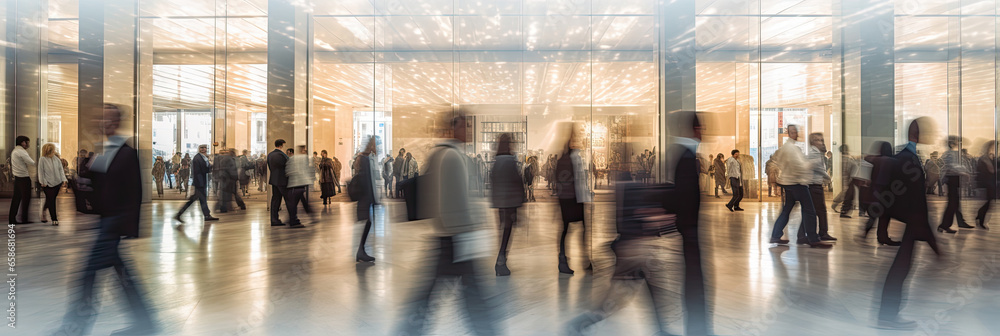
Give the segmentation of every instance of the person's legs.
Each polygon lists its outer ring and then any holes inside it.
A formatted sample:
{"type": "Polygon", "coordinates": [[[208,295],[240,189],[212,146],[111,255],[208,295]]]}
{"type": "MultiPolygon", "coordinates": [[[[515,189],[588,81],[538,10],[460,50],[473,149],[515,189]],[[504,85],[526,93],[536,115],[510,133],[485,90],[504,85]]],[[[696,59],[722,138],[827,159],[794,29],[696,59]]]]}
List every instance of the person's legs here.
{"type": "MultiPolygon", "coordinates": [[[[881,299],[881,304],[879,310],[879,320],[890,321],[898,320],[901,307],[904,282],[911,269],[915,240],[911,229],[908,228],[904,233],[901,244],[897,252],[897,254],[888,272],[883,289],[881,299]]],[[[912,223],[907,223],[908,227],[912,223]]]]}
{"type": "Polygon", "coordinates": [[[476,276],[474,261],[464,261],[451,264],[451,266],[461,278],[462,289],[465,309],[467,313],[467,320],[474,329],[477,335],[498,335],[496,328],[496,318],[491,307],[488,303],[487,294],[476,276]]]}
{"type": "Polygon", "coordinates": [[[19,222],[24,223],[28,221],[27,205],[30,200],[30,192],[31,182],[30,177],[14,177],[14,189],[10,206],[9,217],[9,222],[14,223],[19,222]],[[21,220],[17,221],[17,214],[21,213],[21,220]]]}
{"type": "Polygon", "coordinates": [[[44,187],[43,191],[46,197],[45,202],[45,208],[47,208],[49,212],[50,217],[52,221],[58,221],[57,213],[56,208],[56,198],[58,194],[61,187],[61,184],[54,187],[44,187]]]}
{"type": "Polygon", "coordinates": [[[821,184],[817,184],[809,186],[813,207],[817,215],[818,229],[818,236],[822,239],[831,237],[828,233],[828,224],[827,213],[825,205],[825,187],[821,184]]]}
{"type": "Polygon", "coordinates": [[[207,200],[207,187],[195,187],[195,195],[198,200],[204,217],[210,217],[210,211],[207,200]]]}
{"type": "MultiPolygon", "coordinates": [[[[990,185],[988,184],[985,189],[986,189],[985,201],[983,205],[979,209],[977,213],[977,224],[985,222],[988,212],[995,197],[996,189],[995,185],[990,185]]],[[[990,184],[994,184],[991,181],[990,184]]]]}
{"type": "Polygon", "coordinates": [[[362,256],[368,256],[367,251],[366,253],[365,247],[368,237],[370,231],[372,227],[372,222],[370,217],[366,222],[362,233],[360,239],[357,254],[359,259],[363,259],[362,256]]]}
{"type": "Polygon", "coordinates": [[[289,217],[287,222],[289,226],[301,225],[300,221],[297,215],[298,213],[298,205],[302,200],[305,188],[301,187],[292,188],[286,189],[286,193],[287,195],[285,203],[289,217]]]}
{"type": "Polygon", "coordinates": [[[246,205],[242,198],[240,194],[240,192],[234,191],[233,193],[232,191],[233,199],[234,197],[236,203],[240,208],[245,210],[246,209],[246,205]]]}
{"type": "Polygon", "coordinates": [[[270,225],[278,225],[282,224],[279,215],[278,210],[282,201],[282,197],[284,189],[284,187],[281,187],[272,185],[271,188],[270,213],[270,225]]]}
{"type": "Polygon", "coordinates": [[[732,190],[732,196],[730,200],[726,205],[726,207],[731,209],[737,207],[738,207],[738,201],[742,190],[740,186],[740,179],[731,177],[729,179],[732,190]]]}
{"type": "Polygon", "coordinates": [[[819,242],[820,239],[816,231],[816,212],[807,186],[801,185],[797,185],[786,189],[797,202],[799,202],[802,219],[801,225],[805,227],[805,233],[807,238],[810,243],[814,243],[819,242]]]}
{"type": "Polygon", "coordinates": [[[854,180],[852,179],[850,183],[846,187],[844,194],[844,198],[840,210],[841,216],[848,216],[849,212],[853,209],[854,203],[855,193],[855,189],[854,180]]]}
{"type": "Polygon", "coordinates": [[[959,178],[956,176],[947,176],[947,203],[942,220],[939,227],[946,228],[951,228],[956,214],[960,198],[959,189],[959,178]]]}
{"type": "Polygon", "coordinates": [[[783,202],[782,209],[777,219],[772,230],[771,239],[772,241],[776,241],[780,239],[784,233],[784,229],[788,222],[792,210],[795,204],[795,199],[791,196],[787,186],[779,185],[784,193],[782,198],[783,202]]]}
{"type": "Polygon", "coordinates": [[[508,252],[508,246],[511,234],[512,228],[517,218],[517,208],[501,208],[499,210],[500,222],[503,228],[502,239],[501,241],[496,264],[499,265],[505,265],[508,252]]]}

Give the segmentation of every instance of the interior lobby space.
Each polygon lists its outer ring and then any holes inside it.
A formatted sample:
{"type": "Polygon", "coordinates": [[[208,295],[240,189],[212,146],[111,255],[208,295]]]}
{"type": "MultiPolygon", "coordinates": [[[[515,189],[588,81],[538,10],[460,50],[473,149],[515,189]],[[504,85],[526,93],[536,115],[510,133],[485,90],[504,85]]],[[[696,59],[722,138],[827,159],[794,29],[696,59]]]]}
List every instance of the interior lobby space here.
{"type": "Polygon", "coordinates": [[[1000,85],[1000,0],[0,0],[0,208],[8,209],[8,278],[12,278],[9,319],[17,335],[109,334],[136,321],[135,312],[152,312],[132,334],[193,335],[284,335],[493,334],[482,323],[496,323],[500,334],[686,335],[998,335],[997,235],[989,230],[997,197],[1000,85]],[[434,277],[427,270],[470,275],[475,265],[480,287],[449,279],[432,296],[437,302],[418,312],[406,312],[414,287],[434,277]],[[632,242],[628,225],[656,242],[633,258],[653,258],[627,273],[616,241],[632,242]],[[612,284],[636,283],[647,282],[619,313],[600,315],[612,284]],[[68,321],[81,288],[98,302],[77,315],[95,317],[83,329],[68,321]],[[486,310],[461,298],[469,289],[488,298],[486,310]],[[451,254],[493,251],[472,261],[451,254]],[[904,307],[898,316],[883,315],[887,305],[904,307]],[[787,233],[775,237],[776,222],[788,222],[787,233]],[[460,318],[476,312],[494,313],[494,318],[460,318]]]}

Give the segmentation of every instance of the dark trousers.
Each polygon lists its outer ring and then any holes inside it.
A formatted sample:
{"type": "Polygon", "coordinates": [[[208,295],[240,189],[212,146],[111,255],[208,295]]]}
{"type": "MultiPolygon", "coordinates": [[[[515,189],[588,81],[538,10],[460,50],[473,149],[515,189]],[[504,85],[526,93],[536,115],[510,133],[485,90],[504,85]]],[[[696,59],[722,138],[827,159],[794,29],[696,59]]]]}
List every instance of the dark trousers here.
{"type": "Polygon", "coordinates": [[[114,223],[122,217],[115,216],[101,217],[100,232],[88,258],[81,281],[82,287],[79,300],[68,310],[64,322],[63,329],[68,331],[79,330],[81,334],[85,334],[97,313],[94,306],[94,294],[97,272],[108,267],[113,267],[118,279],[124,290],[129,304],[133,319],[136,324],[148,324],[152,322],[148,306],[142,295],[138,284],[132,277],[119,251],[120,236],[115,229],[121,225],[114,223]]]}
{"type": "Polygon", "coordinates": [[[959,191],[960,183],[960,177],[953,175],[946,176],[947,190],[947,205],[944,212],[944,216],[939,227],[950,228],[952,225],[955,218],[961,223],[965,223],[960,207],[961,196],[959,191]]]}
{"type": "Polygon", "coordinates": [[[987,214],[990,208],[992,203],[996,197],[996,183],[992,181],[986,184],[986,188],[985,202],[978,211],[976,219],[980,219],[985,222],[987,214]]]}
{"type": "Polygon", "coordinates": [[[9,222],[12,223],[19,222],[26,223],[29,219],[29,208],[31,196],[31,181],[30,177],[14,177],[14,189],[9,212],[9,222]],[[22,220],[18,221],[16,215],[20,212],[22,220]]]}
{"type": "MultiPolygon", "coordinates": [[[[817,217],[818,229],[818,236],[823,237],[828,235],[828,228],[827,213],[825,203],[824,185],[820,184],[813,184],[809,186],[810,197],[817,217]]],[[[805,226],[800,225],[797,236],[802,241],[806,241],[805,226]]]]}
{"type": "Polygon", "coordinates": [[[503,229],[502,239],[500,244],[500,248],[498,253],[497,264],[500,264],[500,259],[506,260],[508,253],[508,248],[513,225],[517,222],[517,208],[499,208],[499,217],[500,223],[503,229]]]}
{"type": "Polygon", "coordinates": [[[732,196],[731,200],[726,205],[735,208],[739,208],[739,204],[743,197],[744,192],[741,184],[741,180],[739,178],[731,177],[729,178],[730,184],[732,191],[732,196]]]}
{"type": "Polygon", "coordinates": [[[868,234],[877,221],[878,222],[877,233],[877,238],[878,242],[888,242],[890,239],[888,235],[888,228],[890,221],[890,216],[884,211],[881,213],[876,213],[873,209],[876,207],[869,207],[868,212],[869,217],[866,223],[863,237],[867,237],[868,234]]]}
{"type": "Polygon", "coordinates": [[[473,261],[467,261],[455,262],[452,237],[439,237],[440,252],[430,268],[434,275],[416,277],[418,282],[411,295],[404,304],[407,305],[404,314],[405,318],[401,318],[394,335],[424,335],[427,331],[425,327],[430,311],[430,302],[437,280],[453,277],[460,277],[462,294],[465,303],[464,307],[467,313],[473,330],[479,335],[495,335],[500,334],[494,325],[494,321],[484,290],[475,278],[475,266],[473,261]]]}
{"type": "Polygon", "coordinates": [[[289,216],[288,225],[297,225],[301,223],[298,217],[298,206],[300,202],[303,206],[303,208],[308,215],[313,213],[308,202],[305,198],[305,196],[307,189],[305,186],[287,188],[288,196],[285,203],[288,210],[289,216]]]}
{"type": "Polygon", "coordinates": [[[774,225],[772,232],[771,239],[776,240],[780,239],[787,224],[791,213],[797,201],[800,204],[802,221],[801,226],[805,227],[805,235],[809,243],[820,242],[816,232],[816,213],[808,187],[804,185],[781,185],[784,194],[782,210],[774,225]]]}
{"type": "Polygon", "coordinates": [[[53,187],[43,187],[43,191],[46,197],[44,205],[42,211],[48,210],[52,221],[56,221],[58,220],[56,208],[56,198],[63,184],[61,183],[53,187]]]}
{"type": "Polygon", "coordinates": [[[194,187],[194,193],[190,196],[188,201],[185,204],[180,210],[177,215],[178,217],[184,213],[195,201],[199,202],[203,215],[203,216],[208,217],[210,216],[210,212],[207,201],[207,187],[194,187]]]}
{"type": "Polygon", "coordinates": [[[848,215],[851,210],[852,210],[856,191],[855,192],[856,187],[855,185],[856,181],[852,179],[849,184],[845,187],[843,201],[841,205],[840,212],[843,215],[848,215]]]}
{"type": "Polygon", "coordinates": [[[270,203],[270,223],[273,225],[282,223],[278,214],[282,199],[287,199],[287,189],[283,186],[270,185],[273,187],[271,189],[272,193],[270,203]]]}

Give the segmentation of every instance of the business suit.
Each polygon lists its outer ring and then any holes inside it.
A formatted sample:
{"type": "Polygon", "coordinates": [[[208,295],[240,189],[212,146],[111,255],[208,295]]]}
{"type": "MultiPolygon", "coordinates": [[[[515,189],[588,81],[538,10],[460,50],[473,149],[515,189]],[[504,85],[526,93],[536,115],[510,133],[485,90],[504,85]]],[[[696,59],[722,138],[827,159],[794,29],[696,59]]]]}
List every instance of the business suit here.
{"type": "Polygon", "coordinates": [[[680,153],[674,174],[676,202],[677,228],[682,237],[685,268],[684,287],[684,298],[686,314],[685,325],[685,335],[708,335],[710,330],[700,247],[699,229],[700,193],[698,182],[699,168],[695,153],[689,148],[675,144],[668,150],[680,153]]]}
{"type": "Polygon", "coordinates": [[[210,211],[207,202],[207,196],[208,174],[210,170],[208,163],[204,156],[200,154],[196,154],[193,159],[191,165],[191,173],[193,181],[194,192],[178,213],[176,217],[180,217],[195,201],[199,202],[204,218],[210,217],[210,211]]]}
{"type": "Polygon", "coordinates": [[[117,148],[117,152],[96,160],[89,173],[95,192],[96,208],[100,216],[100,221],[98,237],[88,258],[82,280],[81,299],[68,311],[63,327],[86,333],[93,321],[94,314],[93,299],[96,273],[104,268],[113,267],[125,291],[133,318],[138,325],[152,326],[152,319],[137,283],[133,281],[125,262],[119,252],[120,237],[138,237],[142,194],[142,185],[138,155],[135,149],[128,145],[121,139],[109,140],[109,143],[119,143],[119,147],[112,145],[105,148],[105,153],[113,152],[117,148]]]}
{"type": "Polygon", "coordinates": [[[896,196],[894,202],[889,201],[887,196],[883,196],[880,202],[887,206],[890,216],[907,224],[904,233],[898,252],[890,268],[883,288],[879,313],[879,320],[890,321],[897,320],[901,308],[903,288],[905,280],[911,270],[914,246],[917,240],[927,241],[935,253],[939,253],[934,234],[931,230],[928,218],[928,209],[926,197],[926,184],[924,171],[919,158],[915,152],[915,144],[911,143],[895,156],[900,167],[897,171],[894,183],[898,180],[903,188],[892,188],[898,190],[903,190],[902,195],[896,196]]]}
{"type": "Polygon", "coordinates": [[[285,168],[289,158],[281,149],[275,149],[267,155],[267,163],[269,174],[269,178],[268,182],[272,187],[272,192],[270,206],[270,221],[271,225],[283,225],[278,214],[278,210],[282,200],[287,198],[287,188],[288,180],[285,168]]]}

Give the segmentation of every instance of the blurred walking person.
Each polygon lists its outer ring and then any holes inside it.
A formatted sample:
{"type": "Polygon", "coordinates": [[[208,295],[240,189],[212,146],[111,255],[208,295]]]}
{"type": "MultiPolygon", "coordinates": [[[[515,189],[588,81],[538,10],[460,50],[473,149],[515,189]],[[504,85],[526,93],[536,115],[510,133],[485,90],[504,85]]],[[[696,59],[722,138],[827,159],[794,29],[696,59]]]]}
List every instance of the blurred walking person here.
{"type": "Polygon", "coordinates": [[[579,154],[580,143],[575,134],[575,124],[571,122],[556,123],[556,144],[562,144],[561,153],[555,164],[556,193],[558,197],[563,226],[559,244],[558,269],[560,273],[573,274],[574,270],[569,267],[566,252],[566,239],[570,223],[580,222],[584,232],[581,237],[581,244],[582,254],[588,257],[586,269],[591,269],[589,247],[588,231],[586,227],[585,212],[585,203],[591,202],[591,195],[586,180],[586,176],[583,170],[583,164],[579,154]]]}
{"type": "Polygon", "coordinates": [[[67,180],[62,160],[56,156],[55,149],[55,145],[51,143],[47,143],[42,148],[42,157],[38,159],[37,175],[39,183],[42,187],[45,197],[45,201],[40,214],[42,223],[46,223],[46,209],[52,221],[52,225],[59,225],[58,220],[56,204],[56,198],[62,185],[67,182],[67,180]]]}
{"type": "Polygon", "coordinates": [[[153,165],[152,170],[152,175],[155,183],[158,196],[162,198],[163,194],[163,184],[164,178],[166,174],[166,168],[162,156],[157,156],[153,165]]]}
{"type": "Polygon", "coordinates": [[[241,209],[245,211],[246,207],[238,191],[238,170],[236,158],[234,157],[235,149],[227,149],[216,155],[216,165],[218,165],[217,171],[220,189],[219,194],[219,201],[217,207],[220,213],[225,213],[231,210],[232,203],[233,199],[241,209]]]}
{"type": "Polygon", "coordinates": [[[492,207],[498,209],[500,223],[503,230],[500,247],[495,265],[496,276],[507,276],[511,274],[507,264],[508,247],[513,226],[517,223],[518,213],[518,208],[523,204],[525,192],[525,183],[518,171],[518,162],[511,152],[511,144],[512,138],[509,133],[501,133],[497,140],[497,150],[493,167],[490,176],[492,188],[492,207]]]}
{"type": "Polygon", "coordinates": [[[315,181],[315,170],[312,165],[312,160],[307,156],[308,152],[306,146],[300,145],[298,148],[298,155],[293,156],[288,163],[286,170],[288,177],[288,199],[286,202],[289,214],[289,219],[288,223],[290,228],[305,228],[298,216],[298,205],[301,203],[306,214],[312,217],[314,214],[305,195],[308,193],[308,187],[312,185],[315,181]]]}
{"type": "Polygon", "coordinates": [[[961,181],[963,177],[967,178],[969,173],[966,167],[963,163],[963,157],[958,148],[961,142],[960,138],[956,136],[949,136],[947,141],[948,151],[943,155],[942,160],[944,164],[942,171],[947,187],[947,203],[938,231],[949,233],[957,233],[951,227],[953,223],[957,218],[959,228],[974,228],[966,222],[961,211],[961,196],[960,191],[961,181]]]}
{"type": "MultiPolygon", "coordinates": [[[[825,142],[821,133],[812,133],[808,136],[809,146],[809,153],[806,157],[808,165],[808,186],[813,207],[816,213],[818,228],[818,236],[821,241],[835,241],[838,239],[828,234],[829,228],[825,200],[825,187],[831,179],[829,175],[824,154],[826,150],[825,142]]],[[[797,236],[799,242],[806,242],[806,236],[805,232],[806,228],[800,225],[797,236]]]]}
{"type": "Polygon", "coordinates": [[[360,153],[355,157],[353,167],[356,173],[349,187],[349,192],[353,193],[357,192],[357,221],[364,221],[365,225],[361,235],[356,256],[356,262],[373,262],[377,259],[367,254],[365,249],[365,245],[372,227],[372,221],[374,214],[374,206],[379,204],[379,194],[377,191],[376,177],[377,175],[376,170],[377,144],[374,137],[370,136],[364,151],[360,153]],[[356,186],[358,190],[350,190],[351,186],[356,186]]]}
{"type": "Polygon", "coordinates": [[[458,116],[451,120],[452,130],[445,141],[437,145],[427,160],[427,178],[422,178],[418,186],[419,210],[422,218],[429,218],[434,230],[439,248],[430,266],[417,275],[415,287],[408,299],[404,302],[405,308],[393,335],[427,335],[426,325],[430,312],[430,302],[437,280],[449,277],[458,277],[468,319],[474,333],[480,335],[500,335],[482,283],[477,280],[477,261],[489,255],[489,243],[485,236],[486,231],[479,216],[474,216],[469,201],[469,158],[461,151],[467,138],[465,116],[458,116]]]}
{"type": "Polygon", "coordinates": [[[788,240],[781,239],[785,227],[796,202],[799,203],[801,214],[801,224],[804,228],[804,240],[799,240],[796,244],[807,244],[814,248],[831,248],[829,244],[822,243],[816,231],[816,224],[817,216],[808,186],[811,176],[808,163],[804,154],[797,144],[799,137],[797,125],[787,125],[786,132],[788,137],[783,145],[773,154],[781,172],[778,183],[782,187],[784,196],[782,210],[774,225],[769,243],[782,245],[787,244],[788,240]]]}
{"type": "Polygon", "coordinates": [[[337,189],[337,193],[342,193],[341,180],[342,164],[336,156],[332,157],[333,163],[333,170],[334,184],[337,189]]]}
{"type": "Polygon", "coordinates": [[[402,197],[402,191],[400,187],[402,182],[403,176],[403,166],[407,153],[404,147],[398,151],[398,155],[394,158],[392,168],[392,176],[394,179],[394,198],[402,197]]]}
{"type": "Polygon", "coordinates": [[[11,172],[14,178],[14,188],[8,217],[10,224],[25,224],[30,223],[29,216],[32,182],[30,176],[30,167],[36,163],[31,158],[27,151],[31,140],[25,136],[17,136],[15,142],[15,146],[10,155],[10,160],[11,172]],[[16,220],[19,212],[21,216],[21,221],[16,220]]]}
{"type": "Polygon", "coordinates": [[[856,193],[856,183],[854,176],[858,169],[859,165],[856,159],[850,155],[849,148],[847,145],[842,145],[840,150],[842,155],[841,163],[842,169],[842,191],[834,198],[832,207],[834,211],[840,212],[840,218],[851,218],[849,212],[853,210],[856,193]]]}
{"type": "Polygon", "coordinates": [[[991,140],[984,144],[982,149],[982,153],[976,164],[976,173],[977,181],[980,187],[985,189],[985,202],[978,210],[976,219],[976,223],[979,228],[988,230],[989,228],[986,223],[986,218],[991,207],[991,203],[995,201],[997,184],[996,167],[997,162],[995,154],[997,141],[991,140]]]}
{"type": "Polygon", "coordinates": [[[569,334],[576,335],[619,310],[639,292],[644,280],[652,299],[659,333],[666,336],[664,311],[670,305],[663,300],[672,294],[666,279],[676,273],[677,266],[670,258],[682,255],[684,260],[683,305],[685,312],[685,335],[710,335],[712,330],[708,309],[699,238],[700,191],[698,177],[700,170],[696,155],[704,128],[695,112],[676,112],[669,116],[673,141],[666,153],[668,169],[665,180],[674,187],[668,188],[663,186],[647,187],[632,181],[628,173],[622,174],[616,192],[618,237],[612,244],[616,260],[612,284],[605,297],[594,309],[575,318],[568,324],[569,334]]]}
{"type": "Polygon", "coordinates": [[[253,172],[254,166],[248,156],[250,151],[246,150],[243,150],[241,155],[237,157],[238,176],[239,186],[239,194],[246,196],[249,194],[249,186],[251,177],[254,173],[253,172]]]}
{"type": "Polygon", "coordinates": [[[714,191],[716,198],[720,198],[719,193],[719,189],[721,189],[724,195],[727,195],[726,186],[728,182],[727,177],[727,171],[726,164],[723,160],[724,157],[722,153],[718,153],[713,163],[714,167],[714,174],[715,184],[714,191]]]}
{"type": "Polygon", "coordinates": [[[781,196],[781,189],[777,185],[777,180],[780,175],[780,171],[777,165],[774,160],[772,155],[765,163],[765,174],[767,175],[768,191],[768,197],[781,196]]]}
{"type": "Polygon", "coordinates": [[[191,159],[189,154],[185,154],[183,159],[180,162],[180,167],[178,170],[178,187],[182,193],[187,192],[188,186],[189,186],[191,163],[191,159]]]}
{"type": "Polygon", "coordinates": [[[898,162],[898,167],[894,169],[897,181],[902,181],[902,195],[894,195],[893,199],[880,200],[880,204],[888,210],[892,217],[905,223],[906,225],[901,244],[887,275],[882,291],[876,327],[881,329],[914,330],[919,323],[901,318],[899,314],[902,306],[904,285],[912,266],[915,242],[919,240],[926,241],[935,253],[939,254],[936,238],[930,227],[926,194],[925,174],[916,150],[917,143],[928,144],[934,130],[931,119],[927,117],[920,117],[910,123],[907,133],[908,143],[895,157],[898,162]]]}
{"type": "Polygon", "coordinates": [[[899,165],[899,161],[894,158],[892,147],[887,141],[877,141],[872,144],[872,148],[869,155],[865,157],[865,161],[871,164],[871,175],[867,180],[859,178],[857,182],[862,192],[858,202],[866,206],[861,210],[868,212],[868,218],[861,237],[865,239],[877,221],[877,240],[880,245],[898,246],[902,243],[890,239],[888,232],[891,216],[883,204],[877,202],[880,195],[891,193],[890,184],[898,178],[894,174],[899,165]]]}
{"type": "Polygon", "coordinates": [[[319,167],[320,169],[320,179],[319,179],[321,191],[321,196],[324,206],[331,202],[330,198],[336,195],[336,178],[334,172],[334,161],[328,157],[328,152],[325,150],[321,150],[321,159],[319,167]]]}
{"type": "Polygon", "coordinates": [[[199,153],[195,155],[192,161],[192,171],[194,191],[186,203],[173,218],[182,225],[184,222],[181,217],[192,204],[197,201],[201,208],[205,221],[217,221],[218,218],[211,216],[207,201],[208,175],[210,171],[210,164],[207,155],[207,145],[201,144],[198,149],[199,153]]]}
{"type": "Polygon", "coordinates": [[[88,334],[96,318],[96,312],[94,292],[97,272],[106,268],[113,267],[127,299],[133,326],[119,331],[114,335],[144,335],[157,333],[157,329],[138,283],[129,272],[126,261],[119,251],[121,237],[138,237],[143,189],[138,152],[128,143],[126,136],[117,134],[124,110],[116,105],[105,104],[98,129],[106,137],[103,154],[92,160],[88,174],[96,193],[97,207],[100,216],[99,233],[87,260],[81,281],[82,287],[78,299],[71,303],[58,334],[79,335],[88,334]]]}
{"type": "Polygon", "coordinates": [[[385,187],[386,197],[391,198],[393,197],[392,189],[393,189],[392,181],[394,174],[393,170],[394,162],[393,157],[388,153],[382,164],[382,174],[384,189],[385,187]]]}
{"type": "Polygon", "coordinates": [[[538,160],[537,156],[532,156],[528,158],[526,166],[524,167],[523,176],[525,187],[527,194],[525,199],[529,202],[535,202],[536,200],[534,194],[534,182],[538,173],[538,160]]]}
{"type": "Polygon", "coordinates": [[[726,177],[728,178],[732,191],[732,199],[726,204],[726,208],[730,211],[745,211],[739,205],[739,204],[743,197],[742,174],[742,165],[739,161],[740,154],[739,150],[734,149],[731,153],[731,157],[726,161],[726,177]]]}

